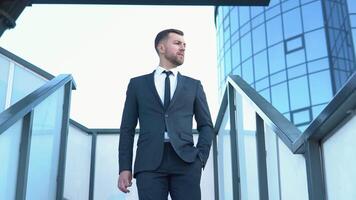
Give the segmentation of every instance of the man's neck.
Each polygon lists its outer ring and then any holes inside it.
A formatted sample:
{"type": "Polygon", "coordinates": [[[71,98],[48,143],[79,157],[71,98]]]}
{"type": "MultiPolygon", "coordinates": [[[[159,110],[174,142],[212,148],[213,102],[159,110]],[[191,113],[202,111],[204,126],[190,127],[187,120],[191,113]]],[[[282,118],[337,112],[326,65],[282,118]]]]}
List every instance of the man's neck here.
{"type": "Polygon", "coordinates": [[[177,67],[176,65],[165,63],[160,62],[159,65],[160,66],[165,69],[167,70],[171,70],[177,67]]]}

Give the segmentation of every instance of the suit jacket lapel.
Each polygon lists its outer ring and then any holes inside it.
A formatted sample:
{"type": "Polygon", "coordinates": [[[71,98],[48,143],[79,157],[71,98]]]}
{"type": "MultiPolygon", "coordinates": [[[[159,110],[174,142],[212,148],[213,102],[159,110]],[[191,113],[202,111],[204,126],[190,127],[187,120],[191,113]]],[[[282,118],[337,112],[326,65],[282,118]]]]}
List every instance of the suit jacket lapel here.
{"type": "Polygon", "coordinates": [[[183,85],[184,87],[184,82],[185,78],[178,72],[177,77],[177,86],[172,98],[169,105],[167,110],[169,110],[172,106],[173,105],[177,98],[178,95],[179,97],[181,90],[182,92],[183,85]]]}
{"type": "Polygon", "coordinates": [[[154,75],[155,71],[154,70],[151,74],[150,73],[148,77],[147,75],[147,83],[149,87],[150,88],[152,93],[155,97],[157,101],[158,101],[162,108],[164,108],[163,104],[160,98],[158,93],[157,92],[157,88],[156,90],[154,79],[154,75]]]}

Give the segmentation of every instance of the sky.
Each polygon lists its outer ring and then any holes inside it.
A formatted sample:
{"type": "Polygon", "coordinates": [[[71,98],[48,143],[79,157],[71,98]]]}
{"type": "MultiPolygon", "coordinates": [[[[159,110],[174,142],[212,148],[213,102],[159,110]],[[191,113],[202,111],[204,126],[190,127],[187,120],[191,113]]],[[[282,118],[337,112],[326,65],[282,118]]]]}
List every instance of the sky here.
{"type": "Polygon", "coordinates": [[[183,74],[201,80],[205,91],[212,116],[213,122],[215,122],[219,106],[216,55],[216,46],[214,18],[214,7],[208,6],[151,6],[95,5],[34,5],[27,7],[17,20],[15,28],[6,31],[0,39],[0,46],[42,69],[54,75],[65,74],[72,74],[77,85],[77,90],[72,91],[71,112],[71,118],[89,128],[119,128],[124,104],[127,85],[130,78],[152,72],[158,65],[158,57],[154,49],[153,41],[159,31],[169,28],[176,28],[184,31],[187,45],[184,64],[177,69],[183,74]]]}

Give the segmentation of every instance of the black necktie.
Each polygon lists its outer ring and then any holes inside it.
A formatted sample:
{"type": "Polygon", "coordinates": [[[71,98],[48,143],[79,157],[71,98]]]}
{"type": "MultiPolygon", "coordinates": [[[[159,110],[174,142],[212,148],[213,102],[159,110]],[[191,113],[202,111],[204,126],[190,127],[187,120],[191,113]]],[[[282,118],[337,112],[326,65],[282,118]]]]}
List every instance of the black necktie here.
{"type": "Polygon", "coordinates": [[[165,73],[166,74],[165,83],[164,101],[164,110],[166,111],[169,105],[170,101],[171,94],[170,91],[170,81],[169,76],[173,73],[170,71],[164,71],[161,73],[165,73]]]}

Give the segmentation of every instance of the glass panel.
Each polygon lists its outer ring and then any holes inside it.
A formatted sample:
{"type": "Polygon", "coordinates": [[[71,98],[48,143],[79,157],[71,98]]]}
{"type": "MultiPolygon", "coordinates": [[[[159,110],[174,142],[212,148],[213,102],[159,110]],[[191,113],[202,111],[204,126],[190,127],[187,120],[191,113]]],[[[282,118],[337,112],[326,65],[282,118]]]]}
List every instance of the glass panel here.
{"type": "Polygon", "coordinates": [[[269,6],[269,8],[266,12],[266,18],[267,20],[274,17],[275,16],[279,15],[281,11],[280,6],[277,6],[273,7],[269,6]]]}
{"type": "Polygon", "coordinates": [[[313,105],[329,102],[331,99],[333,95],[332,94],[332,90],[330,76],[330,72],[328,71],[325,71],[317,73],[309,75],[310,86],[311,100],[313,105]]]}
{"type": "Polygon", "coordinates": [[[62,87],[37,106],[34,110],[33,130],[31,140],[31,146],[29,158],[29,162],[28,177],[26,199],[55,199],[56,195],[59,149],[61,134],[62,118],[64,94],[64,88],[62,87]]]}
{"type": "Polygon", "coordinates": [[[255,75],[255,79],[258,80],[267,76],[268,76],[268,66],[267,55],[266,51],[264,51],[254,56],[254,63],[255,75]]]}
{"type": "Polygon", "coordinates": [[[356,127],[356,116],[352,116],[354,117],[341,127],[328,139],[322,144],[323,157],[325,173],[326,191],[327,195],[327,199],[354,199],[356,196],[356,192],[355,188],[356,182],[356,169],[355,171],[356,162],[353,158],[355,157],[356,147],[355,133],[356,127]]]}
{"type": "Polygon", "coordinates": [[[302,36],[297,36],[299,37],[296,37],[287,41],[286,42],[286,50],[288,54],[289,52],[299,48],[302,48],[303,46],[302,36]]]}
{"type": "Polygon", "coordinates": [[[267,32],[268,46],[270,46],[274,44],[283,40],[282,29],[282,24],[281,17],[279,16],[267,22],[267,32]]]}
{"type": "Polygon", "coordinates": [[[250,84],[250,83],[254,82],[253,73],[253,69],[252,60],[251,58],[249,59],[245,62],[242,65],[242,76],[245,81],[250,84]]]}
{"type": "Polygon", "coordinates": [[[322,13],[321,2],[319,1],[318,1],[302,6],[302,10],[303,22],[304,30],[305,32],[318,28],[322,27],[324,22],[322,13]]]}
{"type": "Polygon", "coordinates": [[[328,69],[329,68],[329,64],[328,59],[324,58],[325,59],[322,59],[311,62],[308,63],[308,69],[309,73],[315,72],[318,71],[325,69],[328,69]]]}
{"type": "Polygon", "coordinates": [[[252,18],[260,14],[264,11],[262,6],[254,6],[249,8],[252,10],[250,10],[251,12],[251,16],[252,18]]]}
{"type": "Polygon", "coordinates": [[[12,105],[38,88],[43,85],[46,81],[38,76],[27,70],[19,66],[15,65],[13,83],[13,88],[11,100],[11,105],[12,105]]]}
{"type": "Polygon", "coordinates": [[[241,53],[242,57],[242,61],[246,60],[246,59],[252,55],[252,50],[251,37],[251,33],[249,33],[247,34],[241,38],[241,49],[242,49],[241,53]]]}
{"type": "Polygon", "coordinates": [[[239,9],[240,20],[240,24],[243,25],[248,21],[250,20],[250,13],[249,9],[251,9],[247,6],[240,6],[239,9]]]}
{"type": "Polygon", "coordinates": [[[240,64],[240,51],[239,42],[236,42],[236,43],[232,45],[232,63],[233,67],[235,67],[240,64]]]}
{"type": "Polygon", "coordinates": [[[8,84],[9,68],[10,62],[2,56],[0,54],[0,113],[5,109],[6,95],[8,84]]]}
{"type": "Polygon", "coordinates": [[[17,174],[19,155],[19,151],[20,143],[22,128],[23,121],[22,118],[0,135],[0,156],[1,160],[0,169],[0,199],[15,199],[16,188],[17,178],[17,174]]]}
{"type": "Polygon", "coordinates": [[[291,79],[296,77],[301,76],[306,74],[306,65],[304,64],[302,65],[301,65],[291,68],[288,69],[288,78],[291,79]]]}
{"type": "Polygon", "coordinates": [[[253,37],[253,43],[254,53],[261,51],[261,50],[266,48],[265,28],[265,27],[266,26],[262,25],[254,29],[252,33],[253,37]]]}
{"type": "Polygon", "coordinates": [[[285,83],[284,83],[271,87],[272,99],[272,103],[274,107],[282,113],[289,111],[288,94],[287,84],[285,83]]]}
{"type": "Polygon", "coordinates": [[[305,43],[306,47],[307,57],[308,60],[312,60],[323,57],[327,55],[327,49],[326,44],[324,28],[320,30],[314,31],[310,33],[305,34],[305,43]]]}
{"type": "Polygon", "coordinates": [[[279,44],[274,46],[268,49],[268,53],[270,70],[270,74],[272,74],[279,71],[283,69],[285,69],[285,57],[284,48],[282,43],[279,44]]]}
{"type": "Polygon", "coordinates": [[[356,2],[353,0],[347,0],[348,9],[349,13],[356,13],[356,2]]]}
{"type": "Polygon", "coordinates": [[[66,158],[65,182],[64,187],[64,197],[68,199],[89,199],[89,180],[90,172],[91,150],[91,136],[71,124],[69,127],[67,147],[66,158]]]}
{"type": "Polygon", "coordinates": [[[230,49],[225,53],[224,57],[225,61],[225,73],[228,74],[232,71],[231,56],[231,51],[230,49]]]}
{"type": "Polygon", "coordinates": [[[231,33],[233,33],[239,29],[239,23],[238,23],[239,21],[238,16],[237,7],[234,7],[230,12],[230,21],[231,33]]]}
{"type": "Polygon", "coordinates": [[[302,26],[300,14],[300,9],[298,8],[296,9],[294,9],[283,14],[283,18],[284,32],[285,38],[289,38],[298,35],[302,33],[302,26]]]}
{"type": "Polygon", "coordinates": [[[289,83],[290,101],[291,109],[294,110],[306,107],[306,106],[310,106],[309,95],[308,85],[308,81],[306,76],[305,76],[292,80],[290,80],[289,83]]]}
{"type": "Polygon", "coordinates": [[[290,53],[289,52],[286,56],[287,62],[287,67],[291,67],[301,63],[305,63],[306,61],[305,53],[304,49],[300,49],[300,50],[290,53]]]}
{"type": "Polygon", "coordinates": [[[270,76],[271,85],[274,85],[278,83],[282,82],[286,80],[286,71],[282,71],[280,72],[270,76]]]}
{"type": "Polygon", "coordinates": [[[269,87],[269,82],[268,78],[265,78],[257,82],[256,83],[256,90],[259,91],[268,87],[269,87]]]}
{"type": "MultiPolygon", "coordinates": [[[[230,37],[230,28],[228,27],[227,29],[223,31],[224,37],[224,45],[226,45],[226,42],[227,44],[230,37]]],[[[226,50],[226,46],[224,46],[225,48],[226,50]]]]}
{"type": "Polygon", "coordinates": [[[310,114],[310,107],[309,109],[295,112],[292,113],[293,119],[293,123],[295,124],[299,124],[306,123],[311,121],[310,114]]]}
{"type": "Polygon", "coordinates": [[[218,133],[218,145],[218,155],[217,153],[218,158],[219,188],[219,199],[233,199],[232,175],[231,150],[230,126],[230,122],[229,109],[227,109],[224,115],[223,121],[221,125],[220,129],[218,133]]]}
{"type": "Polygon", "coordinates": [[[288,199],[308,200],[308,194],[306,168],[305,160],[303,155],[297,154],[293,154],[284,143],[281,139],[278,139],[279,155],[279,163],[280,177],[281,199],[288,199]]]}
{"type": "Polygon", "coordinates": [[[265,123],[264,122],[265,132],[265,137],[266,159],[267,171],[268,193],[268,199],[272,200],[280,200],[279,189],[279,176],[280,178],[279,170],[278,155],[277,138],[277,134],[265,123]]]}
{"type": "Polygon", "coordinates": [[[238,94],[236,94],[236,104],[237,108],[236,120],[237,134],[238,154],[239,166],[240,175],[241,199],[259,199],[258,174],[257,156],[256,143],[256,114],[252,106],[249,101],[238,94]]]}
{"type": "Polygon", "coordinates": [[[259,94],[265,98],[268,102],[271,102],[270,93],[270,92],[268,88],[264,90],[259,92],[259,94]]]}
{"type": "MultiPolygon", "coordinates": [[[[117,151],[119,140],[117,135],[97,135],[96,154],[95,162],[96,160],[95,171],[95,178],[94,199],[139,199],[137,193],[137,189],[135,179],[133,179],[132,187],[130,187],[130,193],[126,194],[126,195],[119,191],[116,186],[117,184],[118,163],[117,156],[117,151]]],[[[134,145],[134,157],[135,159],[137,145],[134,145]]],[[[137,143],[138,135],[135,136],[134,144],[138,144],[137,143]]]]}
{"type": "Polygon", "coordinates": [[[323,105],[314,106],[312,109],[313,117],[311,118],[315,119],[321,112],[326,106],[328,104],[321,104],[323,105]]]}
{"type": "Polygon", "coordinates": [[[286,0],[288,1],[284,1],[282,4],[282,10],[285,11],[295,8],[299,6],[299,1],[291,0],[286,0]]]}

